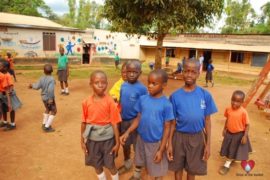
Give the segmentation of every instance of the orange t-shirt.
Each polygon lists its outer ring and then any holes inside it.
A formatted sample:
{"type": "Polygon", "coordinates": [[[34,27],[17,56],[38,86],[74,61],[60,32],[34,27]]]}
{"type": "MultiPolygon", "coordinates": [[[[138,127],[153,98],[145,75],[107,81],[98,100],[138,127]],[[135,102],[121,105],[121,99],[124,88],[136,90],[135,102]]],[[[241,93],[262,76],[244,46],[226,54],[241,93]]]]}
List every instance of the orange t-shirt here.
{"type": "Polygon", "coordinates": [[[92,96],[83,101],[82,106],[83,113],[82,114],[82,122],[83,122],[96,125],[101,125],[114,124],[121,122],[121,117],[116,105],[111,96],[105,95],[102,99],[98,100],[94,100],[92,96]]]}
{"type": "Polygon", "coordinates": [[[240,131],[245,131],[245,127],[248,123],[249,125],[249,119],[247,111],[242,107],[238,108],[240,109],[235,110],[230,107],[228,108],[226,108],[224,115],[227,119],[227,123],[226,126],[229,132],[233,133],[242,132],[240,131]]]}
{"type": "Polygon", "coordinates": [[[10,69],[12,69],[13,71],[14,67],[14,63],[12,58],[8,58],[6,59],[9,63],[10,69]]]}
{"type": "Polygon", "coordinates": [[[7,79],[5,75],[6,74],[4,74],[0,72],[0,92],[4,92],[7,87],[9,86],[8,83],[7,79]]]}
{"type": "Polygon", "coordinates": [[[4,74],[6,78],[6,81],[8,86],[13,86],[14,84],[12,77],[10,74],[11,73],[6,72],[8,73],[4,74]]]}

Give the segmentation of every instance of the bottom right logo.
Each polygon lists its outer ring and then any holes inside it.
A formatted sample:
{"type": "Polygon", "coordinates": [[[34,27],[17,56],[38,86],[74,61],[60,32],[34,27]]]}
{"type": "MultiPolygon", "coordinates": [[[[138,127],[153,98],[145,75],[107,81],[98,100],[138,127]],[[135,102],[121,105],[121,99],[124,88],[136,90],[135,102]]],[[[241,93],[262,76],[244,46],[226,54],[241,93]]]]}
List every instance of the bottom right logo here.
{"type": "Polygon", "coordinates": [[[244,171],[246,171],[246,173],[252,172],[251,171],[254,167],[255,166],[255,162],[252,160],[248,160],[250,161],[243,160],[241,163],[241,165],[244,171]]]}

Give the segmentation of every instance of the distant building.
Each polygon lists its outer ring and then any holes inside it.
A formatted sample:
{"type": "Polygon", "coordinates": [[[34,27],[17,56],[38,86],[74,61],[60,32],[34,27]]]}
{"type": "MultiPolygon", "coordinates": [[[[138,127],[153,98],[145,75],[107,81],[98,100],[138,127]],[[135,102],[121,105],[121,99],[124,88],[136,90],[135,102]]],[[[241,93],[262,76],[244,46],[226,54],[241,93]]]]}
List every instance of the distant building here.
{"type": "Polygon", "coordinates": [[[71,60],[77,61],[81,61],[82,53],[82,34],[84,31],[74,28],[66,27],[51,21],[45,18],[5,13],[0,12],[0,54],[5,57],[6,52],[10,52],[17,58],[23,58],[27,60],[31,59],[54,58],[59,54],[59,48],[61,47],[65,48],[65,51],[71,60]]]}

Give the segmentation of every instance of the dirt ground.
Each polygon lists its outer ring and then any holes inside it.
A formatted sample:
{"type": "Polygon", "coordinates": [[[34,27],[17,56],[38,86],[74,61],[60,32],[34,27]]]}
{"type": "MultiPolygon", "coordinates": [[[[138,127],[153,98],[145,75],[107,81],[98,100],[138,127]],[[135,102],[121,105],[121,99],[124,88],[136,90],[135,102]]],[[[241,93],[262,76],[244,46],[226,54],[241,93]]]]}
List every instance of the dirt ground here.
{"type": "MultiPolygon", "coordinates": [[[[41,130],[42,114],[44,110],[39,91],[28,90],[27,86],[30,82],[37,81],[26,79],[23,74],[18,76],[18,81],[15,85],[18,95],[23,103],[23,107],[16,112],[17,129],[13,131],[7,132],[0,130],[0,180],[78,180],[97,179],[93,169],[84,165],[84,157],[80,145],[81,102],[85,98],[90,95],[91,91],[88,84],[88,79],[70,81],[70,96],[60,96],[59,82],[57,83],[56,94],[56,100],[58,111],[56,118],[53,125],[57,132],[46,134],[41,130]]],[[[270,124],[270,120],[267,120],[264,113],[260,111],[252,104],[248,105],[248,110],[251,120],[250,137],[254,152],[250,155],[250,159],[255,160],[255,166],[248,176],[246,174],[239,163],[234,163],[229,173],[225,176],[220,176],[217,171],[224,161],[219,156],[219,151],[222,140],[221,132],[224,125],[223,113],[226,106],[230,105],[230,97],[233,91],[240,88],[247,91],[249,87],[237,87],[220,85],[217,81],[215,87],[207,89],[212,93],[219,110],[212,118],[212,131],[211,156],[208,162],[208,175],[196,178],[200,180],[244,179],[252,179],[265,180],[270,179],[270,170],[269,166],[270,160],[269,152],[270,124]]],[[[170,80],[164,94],[169,95],[183,84],[183,81],[174,80],[170,80]]],[[[116,161],[117,167],[121,165],[123,158],[122,148],[120,149],[119,156],[116,161]]],[[[131,172],[121,176],[120,179],[128,179],[132,174],[131,172]]],[[[168,180],[174,178],[171,171],[164,179],[168,180]]],[[[108,90],[117,79],[116,78],[110,79],[108,90]]],[[[140,78],[146,85],[146,77],[144,76],[140,78]]],[[[108,172],[106,172],[109,178],[108,172]]]]}

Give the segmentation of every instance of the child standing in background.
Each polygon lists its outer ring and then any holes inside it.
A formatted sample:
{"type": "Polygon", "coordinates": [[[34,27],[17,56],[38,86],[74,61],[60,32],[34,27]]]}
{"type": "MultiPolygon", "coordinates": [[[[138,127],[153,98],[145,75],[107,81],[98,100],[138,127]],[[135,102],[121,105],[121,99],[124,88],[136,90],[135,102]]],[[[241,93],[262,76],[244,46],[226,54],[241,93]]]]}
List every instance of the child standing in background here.
{"type": "Polygon", "coordinates": [[[198,79],[200,72],[200,63],[196,60],[191,59],[186,61],[183,72],[183,77],[185,84],[184,86],[172,94],[170,98],[173,106],[175,119],[172,123],[168,144],[167,154],[170,161],[168,169],[174,171],[175,179],[177,180],[182,179],[184,169],[187,173],[187,179],[195,179],[195,175],[207,175],[207,161],[210,155],[211,129],[211,115],[217,111],[215,103],[210,93],[196,84],[196,80],[198,79]]]}
{"type": "Polygon", "coordinates": [[[51,126],[57,112],[57,108],[56,107],[54,91],[55,87],[55,81],[52,75],[53,69],[52,65],[50,64],[45,64],[44,67],[44,73],[45,75],[41,77],[37,83],[31,84],[29,86],[30,89],[34,89],[37,90],[41,89],[41,92],[42,100],[46,110],[45,111],[43,115],[42,130],[43,128],[44,132],[52,132],[56,131],[51,126]]]}
{"type": "Polygon", "coordinates": [[[135,106],[135,111],[138,113],[136,118],[133,121],[131,125],[127,130],[120,138],[121,144],[125,144],[125,142],[131,132],[136,130],[136,127],[138,132],[138,136],[136,144],[135,157],[135,162],[136,168],[135,172],[131,179],[141,179],[141,174],[136,172],[139,168],[145,167],[148,173],[152,178],[156,179],[160,179],[167,174],[168,168],[168,162],[165,151],[170,129],[170,121],[174,119],[172,104],[170,102],[163,93],[163,89],[165,88],[167,83],[168,77],[167,73],[163,70],[154,70],[149,74],[148,79],[148,88],[149,94],[141,96],[135,106]]]}
{"type": "Polygon", "coordinates": [[[114,100],[114,101],[118,103],[120,99],[120,92],[122,84],[127,80],[126,73],[126,62],[122,64],[121,73],[121,77],[113,86],[109,92],[109,93],[112,97],[114,100]]]}
{"type": "Polygon", "coordinates": [[[8,52],[7,55],[7,59],[6,59],[9,64],[9,70],[10,76],[11,74],[14,78],[15,83],[17,81],[16,78],[14,67],[14,63],[11,53],[8,52]]]}
{"type": "Polygon", "coordinates": [[[222,156],[226,156],[227,160],[224,165],[219,171],[220,175],[224,175],[228,173],[230,166],[233,161],[237,161],[248,160],[248,155],[252,150],[248,135],[249,129],[249,119],[248,114],[246,110],[242,105],[245,99],[245,95],[243,91],[238,90],[233,92],[231,99],[231,107],[226,108],[224,115],[226,118],[226,120],[222,134],[224,138],[222,144],[220,154],[222,156]]]}
{"type": "MultiPolygon", "coordinates": [[[[5,97],[9,96],[11,104],[10,115],[10,124],[7,124],[7,125],[4,130],[5,131],[13,130],[16,128],[15,119],[15,111],[19,108],[20,108],[22,104],[21,103],[16,94],[14,88],[14,84],[11,76],[8,71],[9,69],[9,65],[11,65],[7,62],[4,62],[4,67],[1,72],[5,75],[6,80],[7,84],[7,91],[8,93],[3,96],[5,97]]],[[[9,111],[7,106],[4,102],[2,105],[3,117],[4,122],[7,122],[7,114],[9,111]]]]}
{"type": "Polygon", "coordinates": [[[103,168],[104,167],[108,168],[111,174],[112,180],[118,180],[119,178],[116,166],[114,161],[117,155],[120,146],[119,139],[119,133],[117,125],[121,120],[119,112],[112,98],[105,94],[106,89],[108,83],[106,74],[102,71],[97,70],[92,73],[90,77],[90,85],[93,90],[93,95],[92,95],[82,102],[82,111],[83,109],[81,128],[81,146],[85,154],[85,163],[87,166],[91,166],[95,168],[95,171],[99,180],[106,180],[106,177],[103,168]]]}
{"type": "MultiPolygon", "coordinates": [[[[120,132],[121,134],[125,133],[132,123],[134,121],[132,121],[137,115],[137,113],[134,107],[138,100],[139,100],[140,96],[148,94],[147,93],[147,89],[143,84],[138,81],[138,79],[141,73],[141,64],[139,61],[133,60],[134,61],[129,61],[126,66],[127,74],[127,82],[124,83],[121,88],[120,95],[121,113],[122,121],[120,125],[120,132]]],[[[133,148],[135,151],[135,147],[136,139],[137,135],[136,132],[132,132],[126,140],[124,146],[123,144],[124,158],[124,165],[119,168],[119,174],[122,174],[128,171],[132,168],[132,161],[130,156],[131,154],[131,146],[133,143],[133,148]]],[[[140,173],[140,169],[138,169],[138,173],[140,173]]]]}
{"type": "Polygon", "coordinates": [[[58,72],[57,70],[58,79],[60,82],[61,90],[61,94],[64,95],[69,95],[68,83],[69,71],[68,58],[64,53],[64,48],[62,47],[59,49],[60,55],[58,58],[58,72]]]}
{"type": "Polygon", "coordinates": [[[212,61],[210,58],[209,63],[207,66],[206,73],[205,81],[206,79],[206,87],[208,87],[208,83],[209,81],[212,85],[213,88],[214,84],[213,79],[213,74],[214,66],[212,65],[212,61]]]}

